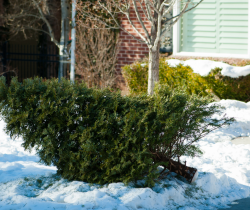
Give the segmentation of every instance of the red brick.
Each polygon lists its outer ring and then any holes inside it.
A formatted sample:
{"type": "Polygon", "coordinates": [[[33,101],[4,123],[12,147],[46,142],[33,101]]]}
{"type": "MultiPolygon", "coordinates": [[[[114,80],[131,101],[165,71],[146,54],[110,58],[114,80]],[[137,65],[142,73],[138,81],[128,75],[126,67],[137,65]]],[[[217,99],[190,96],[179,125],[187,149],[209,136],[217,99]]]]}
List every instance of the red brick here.
{"type": "MultiPolygon", "coordinates": [[[[128,20],[124,15],[119,16],[121,17],[122,27],[138,39],[137,41],[136,39],[135,39],[127,33],[121,30],[120,35],[120,39],[122,43],[121,43],[118,56],[117,57],[117,61],[116,70],[119,75],[121,71],[121,67],[134,63],[135,61],[145,57],[146,56],[148,56],[148,48],[146,44],[144,43],[140,43],[138,40],[142,40],[141,39],[135,30],[133,29],[128,20]]],[[[135,11],[131,8],[132,9],[130,13],[130,18],[135,26],[142,35],[146,38],[146,35],[143,29],[136,16],[135,11]]],[[[149,21],[148,21],[141,8],[139,2],[137,2],[138,7],[141,18],[150,36],[151,30],[151,26],[149,21]]]]}
{"type": "Polygon", "coordinates": [[[139,24],[139,22],[136,15],[134,15],[129,19],[134,23],[138,22],[139,24]]]}
{"type": "Polygon", "coordinates": [[[120,46],[129,46],[129,44],[125,39],[121,44],[120,46]]]}
{"type": "Polygon", "coordinates": [[[136,55],[138,56],[136,57],[141,58],[145,57],[144,53],[143,55],[141,54],[136,55]]]}
{"type": "Polygon", "coordinates": [[[127,53],[131,54],[135,54],[135,52],[133,51],[127,51],[127,53]]]}
{"type": "Polygon", "coordinates": [[[150,53],[148,52],[140,52],[140,55],[148,55],[150,53]]]}
{"type": "Polygon", "coordinates": [[[120,67],[124,65],[122,64],[118,64],[115,66],[120,68],[120,67]]]}
{"type": "Polygon", "coordinates": [[[136,36],[138,36],[137,32],[133,30],[133,31],[128,30],[128,31],[130,34],[127,33],[128,39],[132,39],[130,38],[134,39],[133,38],[131,35],[136,36]]]}
{"type": "Polygon", "coordinates": [[[129,62],[125,61],[122,61],[118,63],[122,64],[127,64],[129,62]]]}
{"type": "Polygon", "coordinates": [[[139,47],[138,50],[143,51],[146,49],[143,47],[139,47]]]}
{"type": "Polygon", "coordinates": [[[126,39],[126,35],[120,35],[119,38],[122,39],[126,39]]]}
{"type": "Polygon", "coordinates": [[[123,51],[126,51],[122,54],[127,54],[130,49],[129,47],[125,48],[122,48],[123,51]]]}
{"type": "Polygon", "coordinates": [[[126,58],[126,61],[133,62],[137,59],[134,58],[126,58]]]}
{"type": "Polygon", "coordinates": [[[124,54],[125,59],[126,58],[131,58],[135,56],[131,54],[125,54],[127,55],[124,54]]]}
{"type": "Polygon", "coordinates": [[[132,39],[129,40],[130,43],[134,43],[132,42],[137,43],[138,43],[138,41],[132,38],[132,39]]]}
{"type": "Polygon", "coordinates": [[[129,65],[135,62],[133,61],[127,61],[127,65],[129,65]]]}
{"type": "Polygon", "coordinates": [[[138,49],[138,47],[130,47],[130,50],[137,51],[138,49]]]}
{"type": "Polygon", "coordinates": [[[125,53],[124,53],[122,57],[129,57],[127,56],[131,54],[125,53]]]}
{"type": "Polygon", "coordinates": [[[137,28],[137,29],[142,27],[140,23],[136,24],[133,25],[137,28]]]}
{"type": "Polygon", "coordinates": [[[140,47],[145,47],[141,45],[143,44],[138,43],[134,43],[133,46],[140,47]]]}
{"type": "Polygon", "coordinates": [[[132,31],[132,33],[136,33],[136,31],[131,27],[132,28],[127,28],[126,30],[131,33],[132,31]]]}

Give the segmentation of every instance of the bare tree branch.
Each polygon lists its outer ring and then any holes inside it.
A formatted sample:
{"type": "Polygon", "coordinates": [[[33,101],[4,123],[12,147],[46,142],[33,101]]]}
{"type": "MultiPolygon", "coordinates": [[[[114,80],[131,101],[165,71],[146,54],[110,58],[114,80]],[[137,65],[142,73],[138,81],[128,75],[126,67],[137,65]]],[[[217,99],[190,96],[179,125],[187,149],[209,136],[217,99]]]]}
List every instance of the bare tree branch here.
{"type": "MultiPolygon", "coordinates": [[[[153,9],[153,10],[159,14],[160,13],[157,7],[155,7],[155,5],[149,0],[147,0],[148,4],[150,4],[150,5],[153,9]]],[[[154,0],[154,1],[155,1],[156,0],[154,0]]]]}
{"type": "MultiPolygon", "coordinates": [[[[140,34],[138,30],[137,30],[138,32],[144,40],[142,42],[142,40],[137,38],[128,31],[126,30],[122,27],[120,25],[117,21],[114,16],[111,12],[111,11],[107,9],[104,5],[99,5],[102,7],[110,14],[111,14],[112,18],[115,22],[117,26],[117,27],[112,26],[108,24],[104,21],[100,19],[101,18],[96,15],[92,16],[94,15],[88,12],[84,11],[81,12],[87,17],[90,17],[90,19],[95,20],[97,20],[102,23],[106,26],[107,26],[112,29],[120,29],[127,33],[128,34],[136,40],[141,43],[146,43],[146,41],[144,37],[140,34]]],[[[123,12],[123,14],[125,13],[128,19],[133,26],[135,29],[135,27],[132,22],[130,18],[128,17],[129,13],[127,12],[123,12]]],[[[78,6],[78,10],[79,12],[79,8],[78,6]]],[[[81,4],[82,3],[78,4],[81,5],[81,4]]]]}
{"type": "Polygon", "coordinates": [[[153,18],[152,15],[152,11],[150,10],[150,6],[148,1],[151,1],[149,0],[143,0],[145,1],[147,12],[150,20],[151,22],[153,18]]]}
{"type": "Polygon", "coordinates": [[[9,33],[12,37],[20,32],[24,33],[24,38],[27,39],[28,37],[27,35],[35,37],[42,34],[45,35],[46,43],[50,41],[56,45],[59,50],[59,79],[66,74],[60,72],[66,72],[65,60],[68,54],[67,52],[67,48],[69,32],[69,4],[68,6],[69,0],[9,0],[9,5],[5,8],[6,12],[4,16],[0,14],[0,18],[3,18],[5,21],[5,27],[9,29],[9,33]]]}
{"type": "MultiPolygon", "coordinates": [[[[150,14],[147,13],[144,8],[142,4],[143,2],[144,1],[140,2],[142,1],[138,1],[140,4],[140,6],[145,16],[148,20],[150,22],[152,22],[152,19],[150,18],[150,14]]],[[[137,1],[136,0],[136,2],[137,2],[137,1]]]]}
{"type": "MultiPolygon", "coordinates": [[[[173,8],[173,7],[177,0],[172,1],[170,4],[166,5],[168,6],[168,9],[163,13],[163,17],[169,13],[173,8]]],[[[165,5],[166,6],[164,3],[161,5],[165,5]]]]}
{"type": "Polygon", "coordinates": [[[54,34],[54,32],[51,26],[51,22],[56,22],[56,17],[51,14],[50,10],[52,7],[54,12],[57,7],[55,0],[51,1],[43,0],[25,0],[21,1],[17,0],[9,0],[10,4],[5,9],[6,11],[4,15],[0,13],[0,18],[4,20],[5,24],[5,27],[9,28],[12,35],[17,34],[20,30],[26,37],[26,30],[29,29],[36,31],[41,31],[47,34],[51,37],[52,42],[54,42],[57,47],[59,43],[54,34]],[[48,29],[44,29],[43,27],[44,23],[48,29]]]}
{"type": "Polygon", "coordinates": [[[117,76],[115,73],[115,69],[116,59],[120,43],[117,33],[106,28],[102,29],[98,29],[90,28],[96,25],[100,27],[98,28],[103,28],[103,24],[97,21],[92,20],[87,22],[89,26],[88,28],[85,27],[86,23],[83,23],[82,19],[77,19],[77,23],[76,30],[77,28],[77,33],[76,64],[76,74],[81,77],[79,79],[83,80],[88,86],[88,87],[92,87],[96,86],[100,88],[113,87],[117,76]],[[115,35],[117,39],[115,41],[115,35]]]}
{"type": "MultiPolygon", "coordinates": [[[[162,30],[161,37],[163,37],[166,32],[170,30],[170,29],[174,24],[178,22],[178,21],[183,15],[189,11],[190,11],[197,7],[203,0],[199,0],[201,1],[199,2],[194,6],[191,8],[187,10],[186,10],[191,0],[188,0],[188,1],[185,5],[180,14],[176,15],[176,16],[171,18],[166,21],[167,22],[172,21],[170,20],[176,19],[170,24],[169,24],[167,28],[163,31],[162,30]]],[[[164,21],[163,24],[165,23],[164,21]]]]}
{"type": "MultiPolygon", "coordinates": [[[[141,17],[138,11],[137,5],[136,4],[136,0],[133,0],[133,4],[135,9],[135,11],[137,18],[139,21],[146,35],[147,39],[146,41],[145,39],[134,26],[134,25],[130,19],[128,15],[127,19],[128,18],[130,23],[134,29],[145,42],[146,43],[148,43],[150,40],[150,38],[147,30],[142,20],[141,21],[141,17]]],[[[151,24],[152,24],[152,23],[150,20],[151,24]]]]}
{"type": "MultiPolygon", "coordinates": [[[[179,14],[173,19],[167,19],[168,25],[162,33],[164,23],[163,19],[172,9],[177,0],[112,0],[113,2],[113,6],[115,6],[119,12],[119,14],[125,15],[126,19],[130,25],[130,29],[126,29],[119,24],[114,15],[115,13],[109,9],[106,2],[101,2],[101,0],[98,0],[98,4],[101,8],[101,9],[106,11],[107,13],[115,23],[115,27],[122,30],[139,42],[147,44],[149,51],[149,64],[148,87],[148,94],[153,95],[154,83],[159,81],[159,54],[160,42],[165,32],[169,31],[169,30],[183,15],[185,13],[198,6],[203,0],[200,0],[195,6],[190,9],[187,9],[192,0],[187,0],[183,8],[179,14]],[[142,15],[147,19],[151,26],[151,30],[150,33],[147,29],[144,21],[142,15]],[[130,16],[131,13],[130,8],[133,9],[136,15],[136,20],[130,16]],[[135,36],[130,33],[131,29],[137,34],[135,36]],[[139,29],[142,28],[145,35],[144,37],[139,29]],[[136,26],[135,22],[140,22],[140,27],[136,26]],[[144,8],[143,2],[145,2],[146,12],[144,8]],[[130,1],[132,1],[132,5],[130,6],[130,1]],[[137,5],[138,1],[140,3],[137,5]],[[139,36],[140,40],[137,38],[139,36]],[[171,22],[171,20],[175,20],[171,22]]],[[[103,23],[108,27],[114,28],[114,26],[110,24],[93,14],[89,11],[83,11],[85,17],[91,19],[98,20],[103,23]]]]}
{"type": "Polygon", "coordinates": [[[31,0],[33,1],[41,16],[41,18],[45,23],[49,31],[49,33],[51,37],[51,41],[54,42],[57,47],[61,46],[60,45],[59,42],[55,39],[53,30],[52,29],[50,24],[46,18],[45,17],[42,11],[42,10],[39,5],[37,1],[35,0],[31,0]]]}
{"type": "Polygon", "coordinates": [[[172,20],[180,16],[183,16],[183,14],[184,14],[192,10],[198,6],[199,4],[203,2],[203,0],[199,0],[201,1],[196,4],[196,5],[189,9],[185,11],[183,11],[185,12],[181,15],[181,13],[180,13],[177,15],[171,18],[170,18],[163,22],[163,24],[164,24],[171,21],[172,20]]]}

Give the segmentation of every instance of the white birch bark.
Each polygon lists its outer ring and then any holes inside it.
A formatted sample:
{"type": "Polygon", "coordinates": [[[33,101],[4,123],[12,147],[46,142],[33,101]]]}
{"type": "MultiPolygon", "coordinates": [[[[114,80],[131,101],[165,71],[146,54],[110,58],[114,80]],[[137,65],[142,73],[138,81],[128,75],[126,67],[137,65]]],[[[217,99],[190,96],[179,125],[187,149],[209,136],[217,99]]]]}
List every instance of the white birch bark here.
{"type": "Polygon", "coordinates": [[[148,95],[153,95],[154,91],[155,84],[158,82],[159,82],[159,53],[160,43],[158,43],[158,45],[157,50],[153,51],[154,50],[149,50],[149,57],[148,74],[148,95]]]}

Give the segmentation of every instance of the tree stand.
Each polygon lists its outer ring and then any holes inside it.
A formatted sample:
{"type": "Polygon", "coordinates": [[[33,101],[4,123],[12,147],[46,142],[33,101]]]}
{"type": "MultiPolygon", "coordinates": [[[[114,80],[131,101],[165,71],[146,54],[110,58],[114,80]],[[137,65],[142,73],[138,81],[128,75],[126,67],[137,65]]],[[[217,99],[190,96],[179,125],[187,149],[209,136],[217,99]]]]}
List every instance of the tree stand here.
{"type": "Polygon", "coordinates": [[[170,170],[168,171],[174,172],[179,175],[183,176],[189,183],[192,183],[197,179],[198,175],[198,170],[195,168],[189,167],[179,162],[175,161],[171,159],[170,158],[169,165],[166,167],[170,170]]]}

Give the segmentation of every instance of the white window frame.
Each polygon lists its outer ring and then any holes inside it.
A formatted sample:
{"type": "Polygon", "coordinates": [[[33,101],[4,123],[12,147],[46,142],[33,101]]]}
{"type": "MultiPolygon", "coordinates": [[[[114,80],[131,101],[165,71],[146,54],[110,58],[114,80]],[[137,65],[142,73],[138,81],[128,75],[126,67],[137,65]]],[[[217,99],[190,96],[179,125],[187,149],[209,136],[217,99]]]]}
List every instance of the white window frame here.
{"type": "MultiPolygon", "coordinates": [[[[182,21],[178,21],[173,27],[173,55],[178,56],[189,56],[208,57],[220,57],[239,58],[250,59],[250,0],[248,0],[248,53],[246,54],[232,54],[212,53],[206,53],[188,52],[180,51],[180,34],[181,26],[180,22],[182,21]]],[[[173,16],[179,15],[181,6],[181,1],[176,1],[176,2],[173,8],[173,16]]]]}

